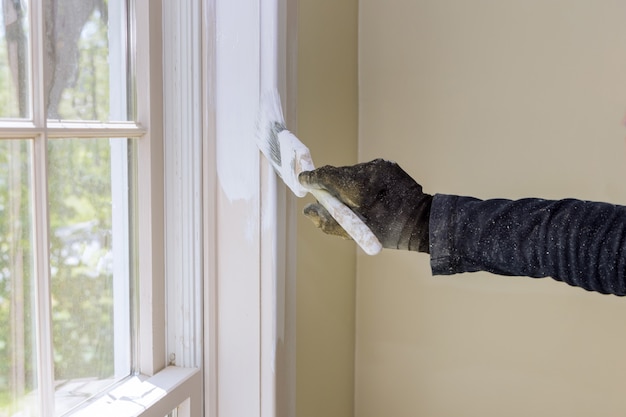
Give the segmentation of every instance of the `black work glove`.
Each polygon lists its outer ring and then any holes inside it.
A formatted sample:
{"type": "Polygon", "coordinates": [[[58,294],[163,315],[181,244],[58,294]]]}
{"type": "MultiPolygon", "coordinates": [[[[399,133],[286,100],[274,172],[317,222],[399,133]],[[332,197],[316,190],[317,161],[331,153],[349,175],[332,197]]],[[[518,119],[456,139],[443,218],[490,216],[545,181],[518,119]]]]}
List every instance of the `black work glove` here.
{"type": "MultiPolygon", "coordinates": [[[[417,183],[396,163],[379,159],[370,162],[344,167],[325,166],[311,171],[302,172],[299,176],[299,181],[305,186],[327,190],[359,215],[380,241],[384,248],[409,250],[429,253],[429,220],[432,196],[422,192],[422,187],[417,183]]],[[[325,233],[351,239],[343,229],[320,204],[308,204],[303,212],[325,233]]]]}

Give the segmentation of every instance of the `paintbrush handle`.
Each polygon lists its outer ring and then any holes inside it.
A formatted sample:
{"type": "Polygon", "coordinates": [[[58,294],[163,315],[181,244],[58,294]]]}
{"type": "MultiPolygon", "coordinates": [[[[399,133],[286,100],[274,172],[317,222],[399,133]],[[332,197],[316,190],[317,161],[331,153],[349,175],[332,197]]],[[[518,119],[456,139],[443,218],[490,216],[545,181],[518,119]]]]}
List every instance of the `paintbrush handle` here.
{"type": "Polygon", "coordinates": [[[378,239],[364,222],[349,208],[339,200],[327,191],[318,189],[309,189],[308,191],[315,196],[319,203],[323,205],[330,214],[368,255],[377,255],[382,249],[382,245],[378,239]]]}

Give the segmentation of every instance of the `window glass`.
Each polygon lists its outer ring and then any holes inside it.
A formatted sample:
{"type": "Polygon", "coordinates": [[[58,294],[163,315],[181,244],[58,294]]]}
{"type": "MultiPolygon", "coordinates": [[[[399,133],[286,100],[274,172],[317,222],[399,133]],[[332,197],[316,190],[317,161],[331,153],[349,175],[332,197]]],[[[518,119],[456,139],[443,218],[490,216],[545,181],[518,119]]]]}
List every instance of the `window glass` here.
{"type": "Polygon", "coordinates": [[[33,232],[31,224],[32,213],[31,180],[31,142],[27,140],[0,140],[0,214],[0,283],[0,416],[34,415],[36,400],[36,361],[35,320],[33,257],[33,232]]]}
{"type": "Polygon", "coordinates": [[[118,161],[112,160],[112,141],[126,143],[124,139],[100,139],[56,139],[48,141],[51,290],[52,294],[52,327],[57,413],[65,410],[100,391],[119,377],[129,375],[131,371],[128,359],[130,350],[130,335],[127,330],[130,319],[129,300],[129,266],[127,262],[116,268],[114,249],[115,244],[126,247],[127,234],[118,226],[115,231],[121,230],[121,236],[114,233],[114,222],[121,222],[123,227],[128,225],[128,210],[124,207],[129,191],[128,182],[119,178],[113,183],[112,176],[118,174],[111,169],[118,161]],[[121,208],[124,213],[119,218],[114,215],[114,211],[121,208]],[[116,298],[127,298],[116,304],[116,298]]]}
{"type": "Polygon", "coordinates": [[[0,9],[0,118],[26,118],[30,116],[29,102],[30,91],[29,82],[28,53],[29,49],[28,42],[28,20],[26,10],[27,2],[3,0],[0,9]]]}
{"type": "Polygon", "coordinates": [[[122,2],[95,0],[45,0],[44,4],[45,30],[45,85],[47,96],[47,118],[52,119],[109,121],[112,116],[117,120],[125,117],[125,112],[119,112],[119,103],[115,96],[121,91],[125,94],[125,85],[112,85],[110,80],[119,81],[117,74],[121,73],[125,75],[125,48],[119,46],[126,40],[125,31],[126,25],[121,21],[124,17],[122,12],[109,14],[109,10],[124,10],[109,4],[122,2]]]}

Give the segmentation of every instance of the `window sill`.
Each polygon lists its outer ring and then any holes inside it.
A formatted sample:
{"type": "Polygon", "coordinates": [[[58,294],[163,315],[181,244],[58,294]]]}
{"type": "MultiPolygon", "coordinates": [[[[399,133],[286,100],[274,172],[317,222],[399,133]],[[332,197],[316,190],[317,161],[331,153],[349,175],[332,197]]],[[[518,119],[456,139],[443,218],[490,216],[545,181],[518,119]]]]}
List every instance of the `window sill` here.
{"type": "MultiPolygon", "coordinates": [[[[130,417],[140,416],[145,417],[163,417],[190,399],[190,410],[199,403],[202,387],[201,370],[197,368],[185,368],[170,366],[150,378],[141,375],[130,377],[124,382],[86,406],[67,415],[73,417],[88,417],[107,416],[130,417]]],[[[195,412],[190,411],[188,415],[200,415],[195,412]]]]}

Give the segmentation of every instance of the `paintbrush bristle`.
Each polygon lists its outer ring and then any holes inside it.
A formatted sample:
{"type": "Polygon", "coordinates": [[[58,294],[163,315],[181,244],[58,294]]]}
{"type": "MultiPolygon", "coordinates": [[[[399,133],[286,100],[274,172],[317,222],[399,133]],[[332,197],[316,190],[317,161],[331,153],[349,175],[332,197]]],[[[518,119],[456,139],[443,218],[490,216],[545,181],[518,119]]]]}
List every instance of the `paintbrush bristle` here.
{"type": "Polygon", "coordinates": [[[310,171],[314,168],[308,148],[286,129],[282,111],[280,97],[277,91],[273,90],[262,96],[256,136],[257,146],[269,161],[278,175],[282,178],[285,184],[299,197],[305,196],[308,190],[299,183],[298,176],[302,171],[310,171]]]}
{"type": "Polygon", "coordinates": [[[281,164],[281,155],[280,144],[278,138],[278,134],[286,129],[281,104],[280,97],[277,91],[273,90],[263,95],[261,99],[261,104],[257,126],[257,144],[259,148],[263,153],[276,167],[280,172],[281,164]]]}

